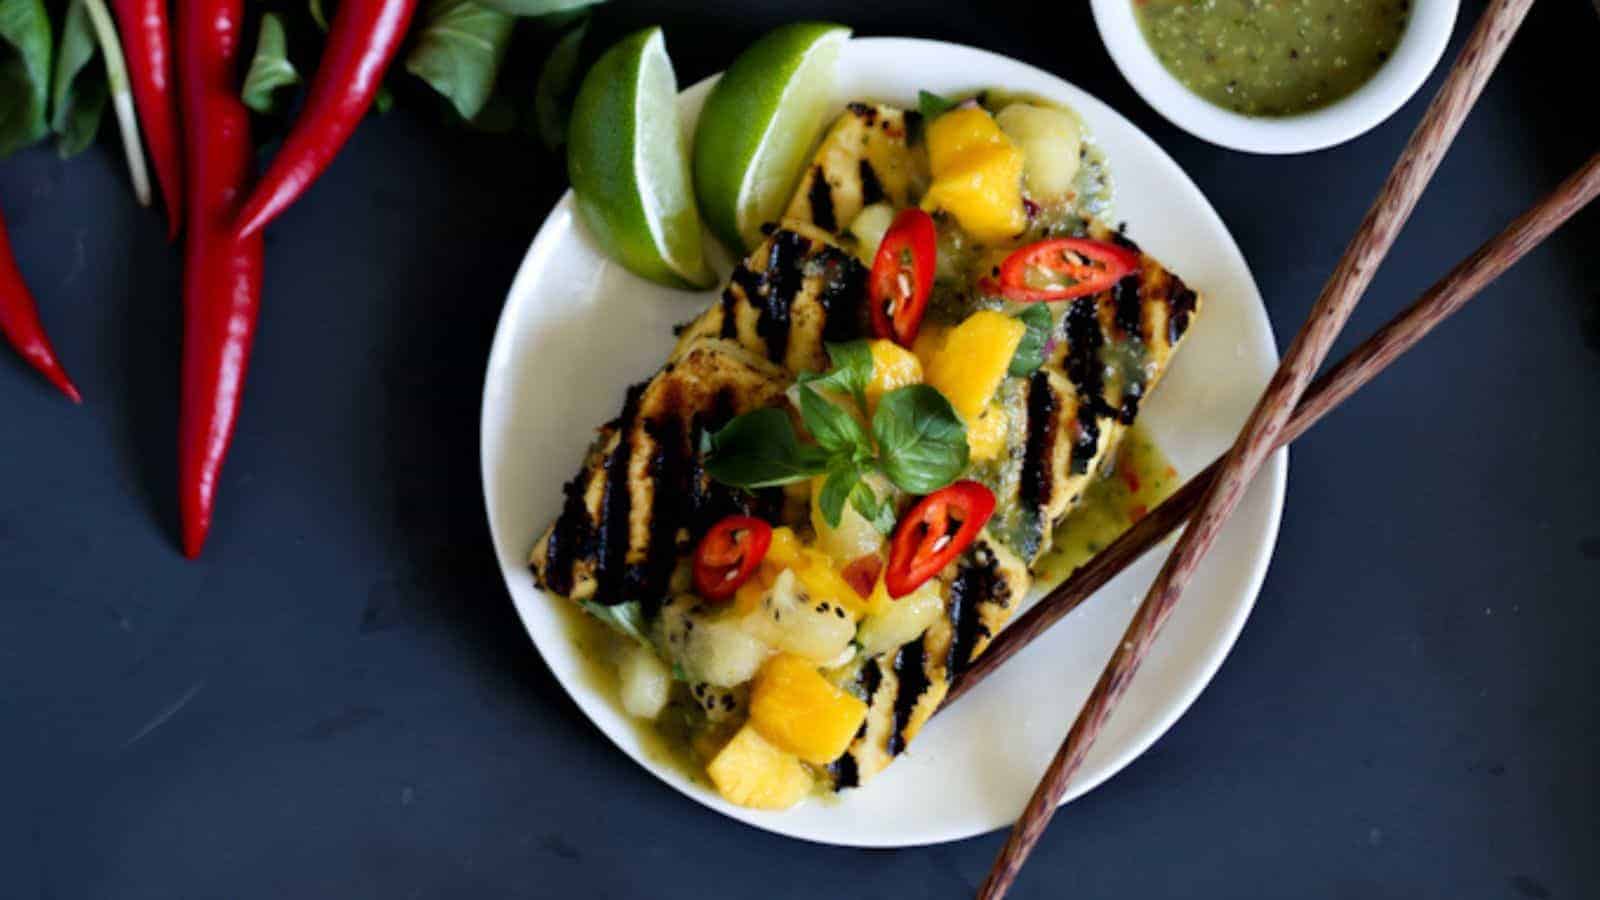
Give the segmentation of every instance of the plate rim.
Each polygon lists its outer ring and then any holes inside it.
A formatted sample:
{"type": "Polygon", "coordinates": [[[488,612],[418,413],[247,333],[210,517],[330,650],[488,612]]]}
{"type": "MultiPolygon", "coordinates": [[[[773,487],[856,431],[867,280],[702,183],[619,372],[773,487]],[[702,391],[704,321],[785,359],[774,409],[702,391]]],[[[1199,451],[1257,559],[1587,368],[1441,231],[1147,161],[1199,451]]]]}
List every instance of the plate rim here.
{"type": "MultiPolygon", "coordinates": [[[[571,682],[547,657],[527,618],[523,616],[509,580],[514,572],[527,572],[526,561],[510,564],[502,557],[490,484],[490,422],[491,380],[512,351],[509,323],[519,304],[513,300],[525,279],[531,279],[538,266],[541,248],[559,216],[567,216],[579,228],[570,185],[556,200],[538,228],[506,292],[485,365],[479,411],[480,489],[491,540],[509,599],[528,638],[543,663],[593,727],[627,757],[658,780],[700,806],[766,832],[819,845],[880,849],[937,845],[988,833],[1006,825],[951,828],[936,834],[904,839],[865,838],[852,835],[824,836],[784,827],[784,815],[735,806],[666,775],[666,768],[614,737],[579,698],[594,692],[571,682]]],[[[1265,483],[1269,494],[1260,551],[1244,581],[1247,588],[1229,620],[1218,625],[1219,642],[1200,667],[1201,676],[1186,680],[1166,714],[1158,717],[1142,734],[1137,734],[1096,773],[1080,772],[1060,801],[1061,807],[1099,787],[1145,753],[1192,707],[1235,647],[1243,626],[1253,611],[1275,552],[1286,499],[1288,448],[1280,448],[1267,461],[1253,483],[1265,483]]],[[[1065,78],[1021,60],[974,46],[933,39],[897,36],[852,36],[845,46],[864,45],[886,53],[955,51],[983,57],[982,63],[1029,69],[1036,76],[1063,85],[1096,107],[1096,115],[1115,118],[1146,148],[1165,160],[1178,173],[1182,187],[1193,194],[1226,240],[1222,248],[1238,263],[1260,304],[1272,361],[1280,360],[1276,334],[1254,275],[1226,222],[1184,169],[1154,139],[1110,105],[1065,78]]],[[[706,91],[723,74],[721,70],[679,90],[680,103],[686,95],[706,91]]]]}

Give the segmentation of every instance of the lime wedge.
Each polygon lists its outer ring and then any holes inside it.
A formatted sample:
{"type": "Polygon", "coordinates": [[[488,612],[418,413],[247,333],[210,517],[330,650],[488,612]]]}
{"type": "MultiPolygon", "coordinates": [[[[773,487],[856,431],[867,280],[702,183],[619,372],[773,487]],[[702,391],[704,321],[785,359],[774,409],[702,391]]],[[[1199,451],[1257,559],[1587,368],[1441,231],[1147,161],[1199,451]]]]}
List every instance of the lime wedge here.
{"type": "Polygon", "coordinates": [[[702,211],[713,232],[731,247],[748,250],[760,241],[760,225],[778,219],[803,171],[833,103],[836,62],[850,29],[830,23],[799,23],[778,28],[756,41],[735,60],[708,96],[696,128],[693,157],[695,187],[702,211]]]}
{"type": "Polygon", "coordinates": [[[678,122],[676,81],[660,28],[649,28],[628,36],[603,53],[586,75],[576,96],[570,122],[567,163],[579,215],[606,252],[636,274],[674,287],[712,287],[716,278],[704,259],[700,222],[691,190],[688,162],[678,122]]]}

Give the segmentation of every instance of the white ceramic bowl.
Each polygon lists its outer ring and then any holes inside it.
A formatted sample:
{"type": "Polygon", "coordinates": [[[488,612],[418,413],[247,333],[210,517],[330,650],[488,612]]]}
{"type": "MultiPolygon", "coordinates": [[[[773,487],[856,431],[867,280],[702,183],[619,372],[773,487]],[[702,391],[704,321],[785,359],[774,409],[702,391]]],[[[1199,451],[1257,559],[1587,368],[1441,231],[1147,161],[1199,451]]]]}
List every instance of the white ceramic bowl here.
{"type": "Polygon", "coordinates": [[[1459,0],[1415,0],[1407,28],[1390,60],[1365,84],[1341,100],[1320,109],[1298,115],[1274,118],[1245,116],[1216,106],[1188,89],[1162,65],[1144,37],[1135,16],[1133,0],[1092,0],[1092,10],[1099,33],[1117,67],[1145,101],[1169,121],[1199,138],[1227,148],[1262,154],[1292,154],[1319,150],[1348,141],[1379,125],[1419,90],[1441,56],[1449,40],[1458,12],[1459,0]]]}
{"type": "MultiPolygon", "coordinates": [[[[510,289],[488,364],[481,429],[485,499],[499,563],[518,613],[551,671],[607,738],[673,788],[736,820],[797,838],[840,845],[894,847],[959,839],[1010,824],[1024,804],[1166,555],[1166,546],[1146,556],[925,729],[894,765],[863,788],[777,814],[734,806],[652,750],[642,728],[622,711],[613,688],[592,678],[593,669],[571,638],[566,603],[537,589],[525,564],[530,544],[561,510],[561,486],[578,467],[595,425],[615,415],[627,385],[653,374],[673,345],[672,325],[696,314],[719,295],[671,290],[642,280],[609,259],[575,217],[570,191],[546,219],[510,289]]],[[[1183,477],[1191,476],[1227,448],[1277,365],[1275,344],[1258,289],[1230,233],[1202,194],[1163,150],[1120,115],[1083,91],[1045,72],[974,48],[923,40],[872,38],[849,40],[840,58],[838,97],[915,106],[918,88],[953,94],[987,86],[1036,95],[1073,106],[1108,157],[1115,182],[1115,222],[1126,221],[1132,237],[1206,296],[1206,304],[1163,382],[1142,407],[1140,417],[1183,477]]],[[[1251,609],[1267,568],[1284,499],[1287,459],[1281,450],[1254,481],[1065,796],[1070,801],[1105,780],[1149,747],[1187,708],[1221,664],[1251,609]]],[[[683,92],[679,114],[691,129],[713,78],[683,92]]],[[[532,766],[528,777],[571,777],[532,766]]]]}

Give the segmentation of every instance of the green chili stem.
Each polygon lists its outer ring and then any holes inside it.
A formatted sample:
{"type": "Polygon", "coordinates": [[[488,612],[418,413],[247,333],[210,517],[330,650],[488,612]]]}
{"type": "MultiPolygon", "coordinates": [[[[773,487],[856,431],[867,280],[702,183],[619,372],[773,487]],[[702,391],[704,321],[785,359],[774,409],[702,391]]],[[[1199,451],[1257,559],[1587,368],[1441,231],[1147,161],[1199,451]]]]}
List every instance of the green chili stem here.
{"type": "Polygon", "coordinates": [[[81,0],[92,23],[105,65],[107,80],[122,140],[124,152],[137,200],[141,206],[149,206],[151,201],[151,186],[143,151],[125,62],[112,18],[103,0],[81,0]]]}

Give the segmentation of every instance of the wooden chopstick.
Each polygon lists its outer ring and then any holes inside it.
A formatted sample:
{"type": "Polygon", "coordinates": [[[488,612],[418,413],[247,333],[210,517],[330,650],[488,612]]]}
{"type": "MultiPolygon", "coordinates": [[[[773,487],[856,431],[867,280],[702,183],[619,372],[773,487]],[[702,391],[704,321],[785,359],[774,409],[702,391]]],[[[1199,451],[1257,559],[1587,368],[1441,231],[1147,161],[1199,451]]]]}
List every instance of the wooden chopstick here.
{"type": "MultiPolygon", "coordinates": [[[[1600,195],[1600,156],[1598,152],[1561,184],[1452,269],[1408,307],[1310,385],[1285,428],[1275,440],[1273,450],[1294,441],[1482,291],[1575,214],[1600,195]]],[[[972,666],[953,683],[940,709],[972,689],[1187,520],[1216,475],[1220,459],[1193,477],[999,633],[972,666]]]]}
{"type": "Polygon", "coordinates": [[[1061,797],[1204,556],[1287,425],[1301,397],[1372,278],[1531,5],[1533,0],[1495,0],[1483,15],[1340,260],[1276,372],[1200,500],[1192,520],[1162,568],[979,890],[979,898],[1003,898],[1055,811],[1061,797]]]}

